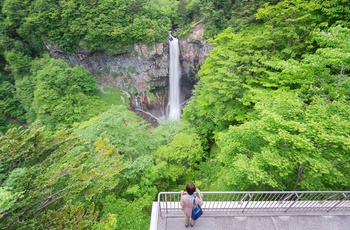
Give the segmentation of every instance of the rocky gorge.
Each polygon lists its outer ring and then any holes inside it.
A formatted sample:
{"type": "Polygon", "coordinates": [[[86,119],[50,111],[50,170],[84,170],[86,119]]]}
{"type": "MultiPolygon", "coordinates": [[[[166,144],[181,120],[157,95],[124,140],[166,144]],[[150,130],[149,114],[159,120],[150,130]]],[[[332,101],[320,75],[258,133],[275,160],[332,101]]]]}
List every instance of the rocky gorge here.
{"type": "MultiPolygon", "coordinates": [[[[58,48],[48,44],[47,47],[52,57],[62,59],[66,61],[71,65],[81,65],[90,71],[90,73],[97,77],[99,84],[99,88],[102,92],[105,87],[115,88],[121,90],[130,100],[129,105],[130,109],[154,124],[160,119],[164,119],[164,112],[167,105],[167,96],[169,80],[169,46],[167,40],[162,43],[158,43],[146,45],[141,43],[135,44],[128,52],[117,55],[109,55],[105,53],[94,53],[84,50],[69,54],[63,52],[58,48]]],[[[204,24],[200,23],[192,26],[192,32],[184,38],[179,38],[180,52],[180,61],[182,69],[180,84],[181,92],[180,100],[184,105],[191,96],[193,87],[197,81],[196,75],[212,47],[206,40],[204,36],[204,24]]]]}

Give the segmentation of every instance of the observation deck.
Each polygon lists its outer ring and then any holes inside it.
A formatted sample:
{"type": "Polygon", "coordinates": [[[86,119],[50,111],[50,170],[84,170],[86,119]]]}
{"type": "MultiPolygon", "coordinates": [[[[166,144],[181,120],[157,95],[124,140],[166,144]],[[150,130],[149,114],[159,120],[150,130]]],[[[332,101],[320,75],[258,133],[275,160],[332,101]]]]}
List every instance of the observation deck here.
{"type": "MultiPolygon", "coordinates": [[[[350,230],[350,191],[291,191],[287,192],[200,192],[203,196],[203,215],[196,221],[196,225],[193,228],[189,227],[186,229],[216,230],[232,229],[233,230],[256,229],[297,230],[301,229],[314,230],[350,230]]],[[[184,222],[184,217],[181,211],[180,200],[181,196],[180,192],[159,192],[157,202],[153,202],[150,230],[170,230],[185,229],[184,222]]]]}

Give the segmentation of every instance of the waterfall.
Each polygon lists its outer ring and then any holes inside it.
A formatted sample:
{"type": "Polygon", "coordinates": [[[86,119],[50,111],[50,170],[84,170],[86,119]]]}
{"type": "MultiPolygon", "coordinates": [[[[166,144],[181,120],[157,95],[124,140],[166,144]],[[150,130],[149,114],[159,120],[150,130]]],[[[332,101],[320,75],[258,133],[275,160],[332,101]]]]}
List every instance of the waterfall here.
{"type": "Polygon", "coordinates": [[[167,107],[168,113],[168,118],[174,120],[180,120],[181,113],[180,96],[180,87],[181,69],[179,55],[180,57],[180,52],[178,39],[170,35],[171,37],[169,40],[170,59],[169,64],[169,84],[168,109],[167,107]]]}

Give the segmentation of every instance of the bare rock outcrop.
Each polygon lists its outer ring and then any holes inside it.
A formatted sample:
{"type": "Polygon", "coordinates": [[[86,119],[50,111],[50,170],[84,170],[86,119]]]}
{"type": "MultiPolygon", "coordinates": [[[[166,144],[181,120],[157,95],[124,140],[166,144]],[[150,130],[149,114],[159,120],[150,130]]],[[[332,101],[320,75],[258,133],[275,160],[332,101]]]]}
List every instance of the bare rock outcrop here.
{"type": "MultiPolygon", "coordinates": [[[[166,106],[168,81],[169,55],[169,46],[167,42],[164,43],[156,43],[152,45],[146,45],[141,43],[135,44],[129,52],[117,55],[110,55],[102,53],[91,53],[85,50],[70,54],[66,54],[59,49],[48,43],[47,47],[53,57],[62,59],[73,65],[82,65],[98,78],[102,88],[105,86],[119,88],[129,93],[131,102],[131,107],[136,110],[139,106],[141,110],[152,113],[156,117],[160,116],[164,112],[155,111],[161,109],[159,107],[166,106]],[[147,93],[154,92],[158,95],[151,99],[147,97],[147,93]]],[[[204,31],[204,24],[198,24],[193,27],[192,33],[186,38],[180,40],[182,73],[181,84],[181,95],[183,95],[182,101],[186,100],[191,96],[191,92],[196,81],[196,74],[212,47],[205,39],[203,35],[204,31]]]]}

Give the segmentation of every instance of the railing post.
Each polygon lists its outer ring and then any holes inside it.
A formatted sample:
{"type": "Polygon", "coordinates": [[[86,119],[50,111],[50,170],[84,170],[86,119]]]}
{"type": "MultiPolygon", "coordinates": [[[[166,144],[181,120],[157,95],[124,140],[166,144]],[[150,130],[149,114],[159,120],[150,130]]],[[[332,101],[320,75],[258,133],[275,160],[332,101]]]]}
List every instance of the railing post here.
{"type": "Polygon", "coordinates": [[[328,210],[326,211],[328,212],[335,208],[337,206],[344,201],[347,197],[344,193],[342,193],[343,197],[342,199],[338,201],[335,205],[328,210]]]}
{"type": "Polygon", "coordinates": [[[295,193],[291,193],[283,199],[282,202],[288,200],[290,200],[288,199],[294,195],[294,194],[295,193]]]}
{"type": "Polygon", "coordinates": [[[160,201],[161,192],[160,194],[159,192],[158,197],[158,206],[159,212],[159,216],[162,217],[162,211],[160,201]]]}
{"type": "Polygon", "coordinates": [[[243,213],[251,200],[254,195],[255,194],[248,194],[250,198],[246,205],[242,211],[242,213],[243,213]]]}
{"type": "Polygon", "coordinates": [[[168,215],[168,198],[167,194],[163,194],[165,195],[165,200],[164,198],[165,202],[164,200],[165,204],[165,210],[168,215]]]}
{"type": "Polygon", "coordinates": [[[244,203],[244,201],[249,194],[245,194],[242,199],[241,199],[239,203],[241,204],[243,201],[244,203]]]}
{"type": "Polygon", "coordinates": [[[293,193],[296,195],[297,199],[295,200],[294,201],[284,212],[286,213],[296,202],[297,201],[303,196],[303,192],[299,197],[298,194],[299,193],[293,193]]]}

